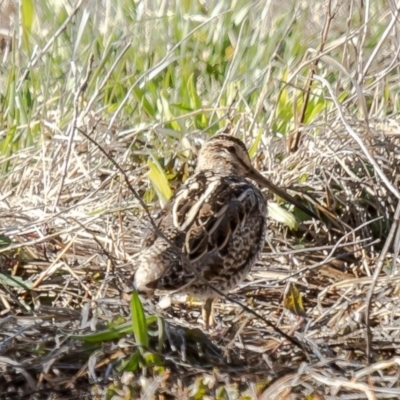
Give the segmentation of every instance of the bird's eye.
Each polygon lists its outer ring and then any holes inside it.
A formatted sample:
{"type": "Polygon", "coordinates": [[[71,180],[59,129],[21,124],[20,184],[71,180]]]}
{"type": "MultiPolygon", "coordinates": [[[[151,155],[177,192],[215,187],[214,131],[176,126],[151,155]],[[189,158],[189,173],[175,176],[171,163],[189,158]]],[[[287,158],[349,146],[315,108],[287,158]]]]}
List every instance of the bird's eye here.
{"type": "Polygon", "coordinates": [[[228,146],[227,149],[229,152],[233,154],[236,153],[236,148],[233,146],[228,146]]]}

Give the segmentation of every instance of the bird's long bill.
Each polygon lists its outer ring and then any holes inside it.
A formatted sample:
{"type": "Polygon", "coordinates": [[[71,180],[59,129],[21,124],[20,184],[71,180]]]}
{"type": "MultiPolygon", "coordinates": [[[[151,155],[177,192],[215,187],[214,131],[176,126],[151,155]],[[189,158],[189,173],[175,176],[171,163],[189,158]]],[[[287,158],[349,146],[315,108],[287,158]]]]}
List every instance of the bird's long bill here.
{"type": "Polygon", "coordinates": [[[267,179],[264,176],[254,169],[252,169],[249,176],[261,185],[266,187],[270,189],[274,193],[283,199],[291,203],[308,215],[314,218],[319,219],[319,217],[312,211],[305,206],[299,201],[290,195],[283,189],[275,185],[267,179]]]}

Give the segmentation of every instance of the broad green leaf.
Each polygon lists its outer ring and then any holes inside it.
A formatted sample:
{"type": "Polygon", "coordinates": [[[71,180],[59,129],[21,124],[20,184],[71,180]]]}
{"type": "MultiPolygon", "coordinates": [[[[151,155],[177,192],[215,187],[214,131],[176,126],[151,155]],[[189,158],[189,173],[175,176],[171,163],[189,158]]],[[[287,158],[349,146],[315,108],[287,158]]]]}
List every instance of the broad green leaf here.
{"type": "Polygon", "coordinates": [[[284,69],[283,73],[282,74],[281,80],[283,83],[283,87],[280,92],[279,94],[277,112],[279,115],[281,112],[281,110],[286,109],[287,105],[290,103],[289,98],[288,87],[286,83],[288,79],[289,71],[288,69],[284,69]]]}
{"type": "Polygon", "coordinates": [[[276,203],[272,202],[268,202],[268,216],[278,222],[282,223],[289,227],[291,229],[296,230],[297,228],[297,222],[295,217],[293,214],[281,207],[276,203]]]}
{"type": "Polygon", "coordinates": [[[158,106],[164,117],[166,121],[170,121],[171,128],[177,132],[181,131],[181,128],[179,124],[175,119],[175,115],[171,112],[171,108],[169,103],[167,94],[161,91],[160,95],[161,99],[158,103],[158,106]]]}
{"type": "Polygon", "coordinates": [[[7,275],[0,273],[0,283],[5,285],[7,286],[18,287],[22,288],[26,290],[31,290],[33,286],[31,282],[25,281],[20,277],[7,275]]]}
{"type": "Polygon", "coordinates": [[[98,332],[88,334],[76,335],[69,336],[74,339],[83,341],[87,343],[98,343],[118,339],[127,334],[132,334],[132,323],[128,322],[116,328],[112,328],[108,329],[98,332]]]}
{"type": "MultiPolygon", "coordinates": [[[[118,339],[128,334],[132,334],[133,330],[132,323],[129,321],[114,328],[110,328],[102,331],[88,334],[78,335],[71,335],[70,337],[74,339],[81,340],[88,343],[95,343],[112,340],[118,339]]],[[[150,316],[146,318],[146,325],[148,326],[152,324],[157,320],[157,316],[150,316]]]]}
{"type": "MultiPolygon", "coordinates": [[[[196,87],[194,74],[192,73],[187,81],[187,94],[189,98],[189,102],[191,110],[197,110],[202,108],[202,103],[197,91],[196,87]]],[[[203,128],[207,127],[208,123],[208,121],[204,113],[202,113],[195,116],[196,122],[198,128],[203,128]]]]}
{"type": "Polygon", "coordinates": [[[225,387],[219,387],[216,392],[216,400],[229,400],[229,396],[227,392],[225,387]]]}
{"type": "Polygon", "coordinates": [[[189,99],[190,107],[194,110],[201,108],[201,101],[197,93],[194,80],[194,74],[191,74],[186,84],[187,86],[187,92],[189,96],[189,99]]]}
{"type": "Polygon", "coordinates": [[[25,104],[23,100],[21,94],[23,93],[21,93],[16,96],[16,103],[19,113],[20,123],[23,124],[28,124],[28,116],[26,110],[25,104]]]}
{"type": "Polygon", "coordinates": [[[322,397],[319,395],[321,394],[315,393],[314,392],[310,394],[305,397],[304,400],[320,400],[322,397]]]}
{"type": "Polygon", "coordinates": [[[148,367],[157,365],[161,363],[161,357],[156,354],[155,354],[148,351],[143,353],[142,357],[146,366],[148,367]]]}
{"type": "MultiPolygon", "coordinates": [[[[338,95],[338,99],[337,99],[339,103],[341,103],[345,101],[348,97],[349,96],[349,92],[348,90],[345,90],[341,91],[338,95]]],[[[386,89],[384,92],[384,96],[386,92],[387,93],[386,89]]],[[[387,99],[388,101],[388,98],[387,99]]]]}
{"type": "Polygon", "coordinates": [[[140,357],[140,353],[141,352],[137,351],[136,352],[130,355],[127,359],[123,359],[120,364],[115,369],[119,372],[124,372],[122,371],[129,372],[135,372],[139,366],[140,357]]]}
{"type": "MultiPolygon", "coordinates": [[[[383,271],[388,275],[391,275],[393,272],[393,263],[391,262],[386,262],[383,267],[383,271]]],[[[397,295],[400,293],[400,286],[397,286],[396,290],[395,291],[397,295]]]]}
{"type": "Polygon", "coordinates": [[[117,315],[107,324],[108,328],[113,329],[115,329],[124,324],[127,322],[127,319],[125,318],[121,315],[117,315]]]}
{"type": "Polygon", "coordinates": [[[148,160],[149,171],[148,176],[158,196],[160,202],[163,207],[172,196],[172,191],[169,185],[169,183],[165,172],[160,165],[156,159],[153,159],[153,161],[148,160]]]}
{"type": "Polygon", "coordinates": [[[297,287],[294,283],[290,283],[289,290],[284,302],[284,307],[289,310],[294,314],[298,316],[302,316],[304,317],[308,316],[306,315],[302,301],[302,296],[297,287]]]}
{"type": "Polygon", "coordinates": [[[208,392],[208,388],[205,384],[202,378],[200,378],[195,381],[197,382],[193,384],[189,393],[190,399],[196,400],[200,400],[204,398],[208,392]]]}
{"type": "Polygon", "coordinates": [[[308,105],[305,117],[304,123],[309,123],[321,113],[325,110],[326,106],[324,101],[318,101],[320,102],[312,103],[308,104],[308,105]]]}
{"type": "Polygon", "coordinates": [[[33,23],[35,17],[35,13],[34,2],[31,0],[21,0],[21,24],[23,35],[23,39],[25,47],[28,53],[30,52],[30,39],[33,23]]]}
{"type": "Polygon", "coordinates": [[[152,118],[156,118],[156,113],[154,108],[150,101],[149,101],[146,90],[142,90],[138,87],[135,87],[133,93],[136,98],[141,105],[141,106],[148,116],[152,118]]]}
{"type": "Polygon", "coordinates": [[[226,47],[224,53],[225,53],[225,57],[224,57],[226,61],[231,61],[233,57],[235,51],[233,47],[229,45],[229,46],[226,47]]]}
{"type": "Polygon", "coordinates": [[[149,188],[144,194],[143,197],[143,201],[147,204],[151,202],[154,198],[155,196],[155,192],[153,188],[149,188]]]}
{"type": "Polygon", "coordinates": [[[251,159],[253,158],[259,146],[262,136],[263,131],[264,130],[260,129],[255,140],[249,150],[249,155],[251,159]]]}
{"type": "MultiPolygon", "coordinates": [[[[185,149],[181,151],[181,155],[188,159],[190,156],[192,149],[191,144],[187,138],[188,137],[183,137],[181,142],[182,144],[182,148],[185,149]]],[[[187,165],[185,163],[185,165],[187,169],[187,165]]]]}

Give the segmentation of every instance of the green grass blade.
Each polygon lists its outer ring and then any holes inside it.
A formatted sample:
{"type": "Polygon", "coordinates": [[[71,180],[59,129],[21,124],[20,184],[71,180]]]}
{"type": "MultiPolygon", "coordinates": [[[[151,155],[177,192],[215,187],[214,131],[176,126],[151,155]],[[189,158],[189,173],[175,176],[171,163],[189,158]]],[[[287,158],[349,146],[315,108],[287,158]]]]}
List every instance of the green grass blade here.
{"type": "MultiPolygon", "coordinates": [[[[88,334],[76,335],[70,335],[71,338],[83,341],[87,343],[96,343],[118,339],[128,334],[133,334],[133,328],[131,322],[127,322],[115,327],[111,328],[98,332],[88,334]]],[[[156,316],[150,316],[146,318],[146,327],[156,322],[157,318],[156,316]]]]}
{"type": "Polygon", "coordinates": [[[12,242],[12,240],[7,236],[0,234],[0,248],[8,247],[12,242]]]}
{"type": "Polygon", "coordinates": [[[137,351],[136,352],[132,354],[126,359],[122,360],[120,364],[115,369],[119,372],[124,372],[122,371],[128,372],[132,372],[136,371],[139,366],[140,357],[140,353],[141,352],[137,351]]]}
{"type": "Polygon", "coordinates": [[[131,298],[131,309],[132,329],[137,343],[140,347],[142,355],[148,347],[149,343],[145,313],[137,292],[138,291],[133,291],[131,298]]]}

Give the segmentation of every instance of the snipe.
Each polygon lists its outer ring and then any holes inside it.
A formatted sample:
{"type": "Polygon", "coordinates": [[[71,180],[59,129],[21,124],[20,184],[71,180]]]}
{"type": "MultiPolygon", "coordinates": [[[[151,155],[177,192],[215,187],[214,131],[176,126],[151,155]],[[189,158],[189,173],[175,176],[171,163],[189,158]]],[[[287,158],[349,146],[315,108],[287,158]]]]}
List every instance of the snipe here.
{"type": "Polygon", "coordinates": [[[229,135],[221,134],[213,137],[204,144],[200,152],[195,172],[176,192],[158,216],[156,223],[159,229],[170,243],[150,231],[143,241],[143,250],[140,255],[134,279],[134,285],[139,292],[151,293],[157,289],[164,291],[183,292],[200,299],[206,299],[203,314],[205,325],[209,326],[213,299],[217,295],[198,275],[222,292],[227,292],[236,287],[245,277],[257,259],[264,244],[266,225],[267,203],[262,193],[250,180],[267,187],[282,198],[292,203],[311,216],[316,217],[316,215],[282,189],[274,185],[253,168],[246,148],[242,141],[229,135]],[[183,261],[182,254],[186,257],[187,262],[183,261]]]}

